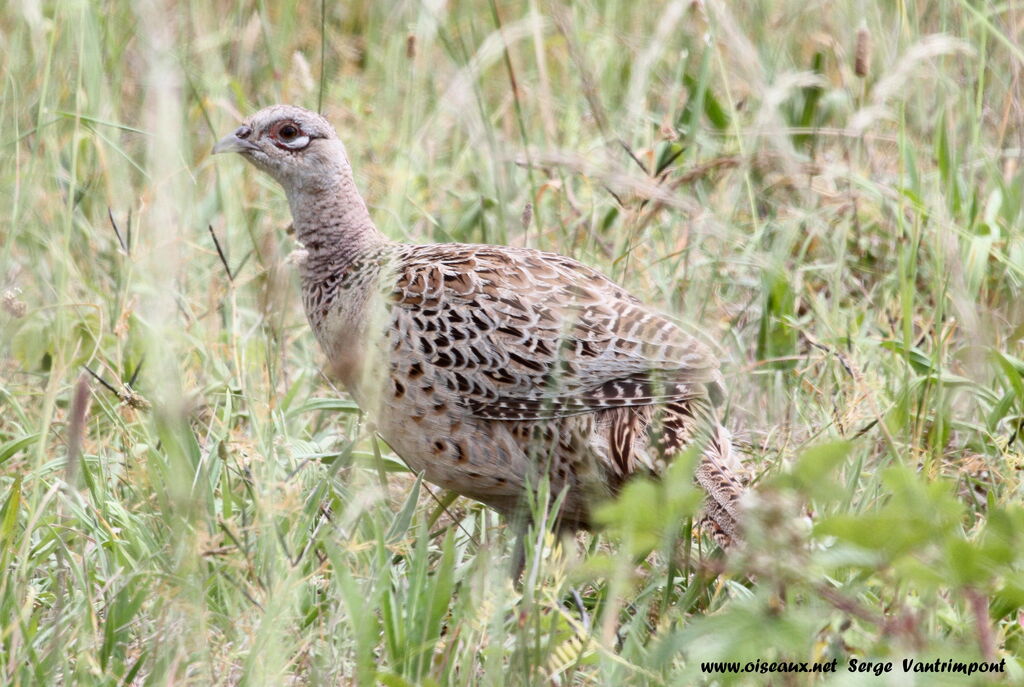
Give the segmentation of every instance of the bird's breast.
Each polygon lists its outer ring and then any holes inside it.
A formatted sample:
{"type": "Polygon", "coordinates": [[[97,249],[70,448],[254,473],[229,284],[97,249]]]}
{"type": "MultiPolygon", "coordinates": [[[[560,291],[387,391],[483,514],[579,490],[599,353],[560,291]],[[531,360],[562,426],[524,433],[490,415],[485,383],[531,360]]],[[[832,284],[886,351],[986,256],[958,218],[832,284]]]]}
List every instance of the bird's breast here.
{"type": "Polygon", "coordinates": [[[342,287],[336,289],[327,297],[313,289],[304,292],[304,303],[307,316],[326,359],[326,369],[331,377],[341,382],[365,412],[372,414],[376,408],[375,389],[380,386],[380,376],[385,375],[388,368],[387,361],[380,359],[387,347],[385,340],[389,331],[385,325],[388,315],[385,302],[376,289],[342,287]]]}

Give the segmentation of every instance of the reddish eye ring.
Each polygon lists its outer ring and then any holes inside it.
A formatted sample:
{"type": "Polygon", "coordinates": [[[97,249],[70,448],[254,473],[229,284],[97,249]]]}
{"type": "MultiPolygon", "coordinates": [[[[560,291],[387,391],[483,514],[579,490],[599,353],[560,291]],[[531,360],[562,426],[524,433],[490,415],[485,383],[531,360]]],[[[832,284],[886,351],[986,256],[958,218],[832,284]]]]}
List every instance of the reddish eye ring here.
{"type": "Polygon", "coordinates": [[[275,123],[269,128],[269,136],[273,143],[280,149],[293,152],[303,150],[310,142],[312,136],[304,132],[301,126],[293,120],[286,119],[275,123]]]}

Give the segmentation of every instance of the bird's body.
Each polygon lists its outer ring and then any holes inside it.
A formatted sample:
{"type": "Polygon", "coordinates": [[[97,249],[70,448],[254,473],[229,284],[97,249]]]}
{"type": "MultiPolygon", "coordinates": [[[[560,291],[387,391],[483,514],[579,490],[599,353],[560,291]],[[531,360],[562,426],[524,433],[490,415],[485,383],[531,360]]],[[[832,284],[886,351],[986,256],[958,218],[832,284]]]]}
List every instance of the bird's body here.
{"type": "Polygon", "coordinates": [[[238,151],[280,181],[288,194],[296,232],[304,250],[299,262],[305,312],[333,371],[375,423],[380,434],[405,462],[429,481],[511,514],[521,505],[527,488],[546,476],[553,494],[565,492],[559,517],[563,528],[588,527],[594,504],[616,492],[634,474],[657,474],[675,455],[694,443],[703,450],[696,479],[710,494],[704,513],[717,539],[724,545],[738,538],[738,501],[743,489],[728,467],[729,438],[714,418],[710,398],[720,391],[721,372],[710,350],[598,272],[568,257],[530,249],[460,244],[409,245],[389,241],[377,231],[355,186],[344,150],[325,119],[299,108],[277,106],[261,111],[218,148],[238,151]]]}

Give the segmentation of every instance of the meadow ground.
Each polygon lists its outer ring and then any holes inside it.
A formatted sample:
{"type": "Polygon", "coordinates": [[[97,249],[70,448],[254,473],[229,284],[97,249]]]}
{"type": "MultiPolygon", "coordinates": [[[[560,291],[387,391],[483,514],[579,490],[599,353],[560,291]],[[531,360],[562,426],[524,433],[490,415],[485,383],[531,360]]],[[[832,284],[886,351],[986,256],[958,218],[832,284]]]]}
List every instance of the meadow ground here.
{"type": "Polygon", "coordinates": [[[279,2],[26,1],[0,8],[0,677],[2,685],[565,684],[970,684],[1024,681],[1024,513],[1020,503],[1024,409],[1024,225],[1022,219],[1024,8],[1017,0],[700,2],[279,2]],[[542,531],[532,538],[521,591],[507,577],[512,534],[493,512],[417,483],[328,380],[300,308],[282,192],[238,159],[209,158],[212,143],[258,107],[282,101],[323,109],[346,142],[361,187],[382,230],[398,240],[508,243],[556,250],[592,264],[697,331],[718,350],[729,385],[724,420],[736,433],[755,486],[745,550],[725,558],[689,527],[697,504],[684,458],[661,484],[636,483],[604,511],[605,533],[564,546],[542,531]],[[838,661],[836,675],[706,673],[702,661],[838,661]],[[902,674],[903,660],[1005,661],[1006,674],[902,674]],[[889,676],[848,672],[852,659],[896,662],[889,676]]]}

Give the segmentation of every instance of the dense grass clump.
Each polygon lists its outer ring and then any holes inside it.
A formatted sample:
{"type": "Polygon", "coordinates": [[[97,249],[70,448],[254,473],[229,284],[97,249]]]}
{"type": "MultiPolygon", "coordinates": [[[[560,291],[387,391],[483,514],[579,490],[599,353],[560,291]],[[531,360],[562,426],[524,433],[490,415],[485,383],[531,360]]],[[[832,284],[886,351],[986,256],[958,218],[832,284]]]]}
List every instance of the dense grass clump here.
{"type": "Polygon", "coordinates": [[[0,684],[640,684],[857,682],[849,661],[893,661],[900,684],[1024,679],[1024,509],[1020,506],[1024,409],[1023,20],[1018,3],[938,2],[474,2],[57,2],[3,4],[0,20],[0,684]],[[723,419],[735,432],[756,485],[745,549],[724,559],[690,529],[697,502],[685,458],[659,483],[637,482],[603,512],[607,532],[572,543],[535,531],[521,590],[507,579],[511,534],[492,512],[417,481],[324,376],[288,261],[287,208],[280,190],[237,160],[208,158],[212,143],[252,110],[280,100],[323,110],[339,130],[380,228],[396,240],[510,243],[559,251],[594,265],[700,333],[719,352],[730,387],[723,419]],[[836,675],[707,673],[702,661],[839,661],[836,675]],[[1006,674],[901,674],[903,660],[1005,661],[1006,674]]]}

